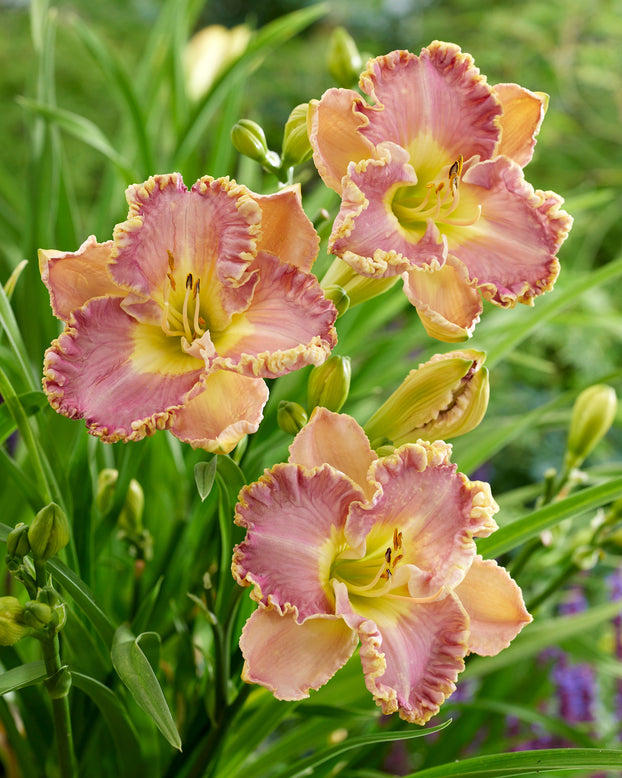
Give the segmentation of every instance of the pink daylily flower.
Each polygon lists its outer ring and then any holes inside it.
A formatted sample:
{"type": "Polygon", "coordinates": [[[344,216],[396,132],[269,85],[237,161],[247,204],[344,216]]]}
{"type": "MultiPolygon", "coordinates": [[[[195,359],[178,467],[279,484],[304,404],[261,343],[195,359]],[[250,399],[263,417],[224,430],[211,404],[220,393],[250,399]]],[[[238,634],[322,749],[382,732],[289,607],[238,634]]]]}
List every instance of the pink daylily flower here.
{"type": "Polygon", "coordinates": [[[129,218],[115,228],[112,240],[100,244],[91,235],[76,252],[39,250],[41,276],[49,291],[53,312],[66,326],[45,354],[43,386],[54,409],[71,418],[84,418],[90,432],[106,442],[139,440],[159,429],[168,429],[181,440],[212,452],[228,453],[245,434],[256,431],[269,393],[263,379],[276,377],[306,365],[322,363],[335,344],[335,308],[323,294],[310,269],[318,251],[319,239],[301,206],[299,189],[292,186],[272,195],[258,195],[228,179],[201,178],[189,191],[178,173],[157,176],[128,188],[129,218]]]}
{"type": "Polygon", "coordinates": [[[372,278],[402,275],[405,292],[430,335],[444,341],[460,341],[471,335],[482,310],[482,296],[500,307],[512,307],[518,302],[532,305],[534,297],[552,288],[560,269],[556,254],[572,224],[572,218],[559,207],[564,200],[553,192],[535,190],[525,181],[522,169],[530,160],[547,104],[547,97],[513,84],[489,85],[470,57],[456,45],[435,41],[417,56],[401,50],[371,60],[360,80],[360,89],[371,98],[371,105],[354,90],[330,89],[309,108],[309,132],[315,163],[323,180],[343,197],[329,242],[329,250],[359,274],[372,278]]]}
{"type": "Polygon", "coordinates": [[[407,721],[424,724],[451,693],[469,651],[491,656],[503,649],[530,620],[519,588],[502,567],[477,555],[474,537],[486,537],[498,527],[492,517],[497,508],[486,483],[470,481],[449,462],[450,447],[444,442],[406,444],[387,457],[378,458],[355,419],[319,407],[291,445],[289,462],[275,466],[256,482],[241,490],[235,522],[248,530],[244,541],[234,551],[232,572],[239,584],[254,587],[251,596],[260,604],[243,629],[240,644],[245,660],[243,679],[266,686],[278,699],[299,700],[325,683],[350,658],[360,641],[360,656],[367,686],[384,713],[396,712],[407,721]]]}

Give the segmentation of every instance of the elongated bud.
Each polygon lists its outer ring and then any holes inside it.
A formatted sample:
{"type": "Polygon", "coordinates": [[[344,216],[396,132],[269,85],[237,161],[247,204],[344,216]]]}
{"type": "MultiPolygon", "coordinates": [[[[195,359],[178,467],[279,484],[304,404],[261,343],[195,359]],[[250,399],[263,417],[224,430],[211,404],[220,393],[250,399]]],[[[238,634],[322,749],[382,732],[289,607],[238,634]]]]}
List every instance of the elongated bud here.
{"type": "Polygon", "coordinates": [[[119,475],[118,470],[110,468],[105,468],[99,472],[96,493],[96,504],[97,508],[102,515],[106,514],[112,507],[114,499],[114,494],[117,480],[119,475]]]}
{"type": "Polygon", "coordinates": [[[464,434],[477,426],[485,414],[489,397],[488,371],[482,365],[485,359],[485,353],[469,349],[433,356],[429,361],[411,371],[401,385],[373,415],[364,428],[374,447],[375,440],[390,438],[396,447],[420,438],[428,441],[445,440],[464,434]]]}
{"type": "Polygon", "coordinates": [[[277,412],[277,422],[280,429],[288,434],[294,436],[304,427],[308,420],[307,414],[304,408],[298,403],[289,401],[280,401],[277,412]]]}
{"type": "Polygon", "coordinates": [[[335,287],[339,287],[347,294],[349,301],[349,307],[352,307],[382,294],[391,288],[400,280],[400,276],[393,276],[386,278],[375,279],[362,276],[354,271],[348,264],[339,258],[335,258],[321,281],[321,286],[325,293],[335,287]]]}
{"type": "Polygon", "coordinates": [[[127,536],[132,537],[139,535],[143,529],[144,493],[140,484],[136,479],[132,479],[130,482],[124,504],[118,519],[118,526],[127,536]]]}
{"type": "Polygon", "coordinates": [[[362,59],[355,42],[348,32],[342,27],[336,27],[332,33],[328,57],[328,69],[332,77],[340,87],[350,88],[356,84],[362,69],[362,59]]]}
{"type": "Polygon", "coordinates": [[[331,285],[324,288],[324,295],[328,300],[332,301],[336,308],[339,316],[343,315],[347,311],[350,306],[350,299],[347,293],[341,286],[335,285],[331,285]]]}
{"type": "Polygon", "coordinates": [[[43,629],[55,622],[54,611],[47,603],[36,601],[28,601],[24,606],[22,616],[22,620],[24,624],[34,629],[43,629]]]}
{"type": "Polygon", "coordinates": [[[344,404],[349,394],[351,375],[351,367],[350,358],[346,356],[331,355],[323,364],[313,368],[310,374],[308,384],[308,408],[311,410],[317,406],[322,406],[331,411],[338,412],[344,404]]]}
{"type": "Polygon", "coordinates": [[[29,528],[28,538],[34,558],[44,562],[54,556],[70,542],[70,527],[64,511],[55,503],[51,503],[38,512],[29,528]]]}
{"type": "Polygon", "coordinates": [[[578,468],[609,430],[615,418],[617,407],[617,397],[614,389],[610,386],[603,384],[598,384],[587,388],[578,395],[573,408],[565,457],[565,468],[578,468]]]}
{"type": "Polygon", "coordinates": [[[231,131],[231,137],[233,144],[237,151],[262,165],[270,170],[275,171],[280,168],[280,160],[278,154],[268,149],[266,137],[262,127],[252,120],[246,119],[240,119],[233,127],[231,131]]]}
{"type": "Polygon", "coordinates": [[[28,535],[29,527],[23,523],[19,523],[16,527],[12,529],[7,538],[7,554],[14,557],[23,557],[30,552],[30,544],[28,540],[28,535]]]}
{"type": "Polygon", "coordinates": [[[0,645],[9,646],[13,645],[23,637],[31,632],[30,628],[22,622],[22,618],[24,607],[17,598],[10,596],[0,597],[0,645]]]}
{"type": "Polygon", "coordinates": [[[285,166],[293,166],[301,164],[311,158],[312,154],[312,150],[307,131],[308,103],[303,103],[296,106],[291,113],[285,125],[282,148],[282,161],[285,166]]]}

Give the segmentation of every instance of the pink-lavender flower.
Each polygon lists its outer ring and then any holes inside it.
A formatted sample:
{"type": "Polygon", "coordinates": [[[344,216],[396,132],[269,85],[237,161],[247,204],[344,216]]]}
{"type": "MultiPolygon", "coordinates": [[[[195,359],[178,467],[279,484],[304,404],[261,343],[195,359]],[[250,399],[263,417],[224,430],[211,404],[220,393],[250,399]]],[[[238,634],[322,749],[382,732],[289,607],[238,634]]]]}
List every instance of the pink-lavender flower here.
{"type": "Polygon", "coordinates": [[[310,268],[317,255],[319,239],[302,208],[299,189],[293,186],[273,195],[258,195],[228,179],[201,178],[189,191],[178,173],[157,176],[128,188],[129,219],[115,227],[113,239],[101,244],[91,235],[76,252],[39,250],[41,275],[49,291],[54,314],[66,324],[63,332],[45,353],[44,388],[54,409],[71,418],[84,418],[90,432],[108,442],[140,439],[164,428],[193,446],[221,453],[229,452],[244,435],[257,429],[269,391],[263,379],[276,377],[309,364],[321,364],[336,342],[334,305],[326,300],[310,268]]]}
{"type": "MultiPolygon", "coordinates": [[[[369,101],[351,89],[329,89],[319,101],[311,101],[309,132],[316,165],[325,183],[341,194],[342,202],[329,242],[329,250],[359,274],[376,279],[402,275],[406,295],[417,310],[429,335],[445,341],[458,341],[470,336],[482,310],[482,297],[501,307],[513,307],[517,302],[533,304],[533,297],[551,289],[560,269],[556,254],[573,221],[560,207],[563,199],[553,192],[535,190],[525,181],[522,168],[529,162],[549,98],[514,84],[489,85],[474,65],[472,57],[453,44],[435,41],[417,55],[398,50],[370,61],[359,83],[369,101]]],[[[344,272],[336,270],[330,283],[340,283],[344,272]]]]}
{"type": "Polygon", "coordinates": [[[497,528],[492,514],[498,509],[486,483],[470,481],[450,463],[450,447],[442,441],[406,444],[387,457],[379,458],[354,419],[318,407],[291,445],[289,463],[277,464],[256,482],[241,490],[235,522],[248,530],[245,539],[235,550],[231,571],[240,584],[254,587],[251,596],[260,604],[244,627],[240,643],[245,660],[243,679],[266,686],[280,699],[299,700],[325,683],[352,655],[360,641],[360,656],[367,687],[384,713],[398,712],[404,720],[424,724],[451,693],[469,651],[491,656],[504,648],[530,619],[519,588],[502,567],[477,555],[474,537],[485,537],[497,528]]]}

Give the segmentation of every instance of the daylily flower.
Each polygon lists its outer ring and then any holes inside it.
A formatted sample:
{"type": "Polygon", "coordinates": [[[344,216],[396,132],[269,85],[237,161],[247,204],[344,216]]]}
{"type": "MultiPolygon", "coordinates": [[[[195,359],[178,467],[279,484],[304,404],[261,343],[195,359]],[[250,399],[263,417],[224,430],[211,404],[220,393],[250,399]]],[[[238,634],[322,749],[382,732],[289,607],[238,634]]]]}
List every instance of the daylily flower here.
{"type": "Polygon", "coordinates": [[[257,430],[269,392],[263,378],[273,378],[309,364],[321,364],[335,344],[335,307],[325,299],[315,277],[309,271],[318,251],[319,239],[301,207],[299,189],[291,186],[273,195],[258,195],[228,179],[202,178],[188,191],[178,173],[153,177],[143,184],[130,186],[126,193],[129,206],[128,220],[116,226],[112,240],[99,244],[92,235],[76,252],[39,251],[42,278],[49,290],[53,313],[65,323],[64,331],[45,353],[44,388],[54,409],[71,418],[84,418],[90,432],[108,442],[139,439],[166,428],[183,441],[218,453],[228,453],[245,434],[257,430]]]}
{"type": "Polygon", "coordinates": [[[291,445],[289,463],[278,464],[240,492],[235,523],[247,529],[245,540],[235,549],[231,571],[240,584],[254,587],[251,596],[260,604],[243,629],[240,644],[245,660],[243,679],[266,686],[278,699],[299,700],[325,683],[351,657],[358,643],[366,685],[384,714],[396,711],[407,721],[424,724],[454,690],[466,653],[493,655],[504,649],[531,617],[524,606],[520,589],[498,563],[477,556],[474,537],[485,537],[497,528],[492,514],[498,509],[487,484],[469,480],[449,462],[450,447],[443,442],[406,444],[387,457],[378,458],[355,419],[319,407],[291,445]]]}
{"type": "Polygon", "coordinates": [[[501,307],[513,307],[517,302],[533,304],[533,297],[551,289],[560,269],[556,255],[571,226],[572,218],[559,207],[564,200],[553,192],[535,190],[525,181],[522,169],[530,160],[548,99],[546,95],[529,91],[515,84],[489,85],[470,57],[456,45],[435,41],[417,56],[400,50],[371,60],[360,78],[360,87],[372,104],[350,89],[329,89],[319,101],[311,101],[309,131],[316,166],[325,183],[341,195],[342,203],[329,240],[329,250],[361,275],[376,279],[402,275],[406,296],[415,306],[428,333],[441,340],[456,341],[470,336],[482,310],[482,297],[501,307]]]}

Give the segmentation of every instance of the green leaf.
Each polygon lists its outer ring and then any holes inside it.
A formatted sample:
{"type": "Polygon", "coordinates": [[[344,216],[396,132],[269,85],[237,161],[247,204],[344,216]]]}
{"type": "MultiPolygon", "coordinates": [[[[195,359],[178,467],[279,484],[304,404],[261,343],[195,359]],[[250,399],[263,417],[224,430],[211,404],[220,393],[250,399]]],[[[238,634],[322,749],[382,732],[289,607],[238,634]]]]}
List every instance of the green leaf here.
{"type": "Polygon", "coordinates": [[[536,772],[540,773],[567,769],[580,770],[619,769],[622,762],[622,750],[604,749],[563,748],[561,749],[549,749],[480,756],[417,771],[405,778],[506,778],[536,772]]]}
{"type": "Polygon", "coordinates": [[[613,501],[622,495],[622,476],[599,485],[586,488],[562,500],[547,505],[524,516],[501,528],[490,537],[478,540],[478,552],[485,557],[494,557],[511,550],[545,530],[558,524],[564,520],[589,511],[593,511],[600,507],[613,501]]]}
{"type": "Polygon", "coordinates": [[[149,715],[157,727],[171,745],[175,748],[181,750],[181,740],[171,715],[163,693],[151,666],[140,646],[141,635],[136,639],[125,625],[121,625],[115,634],[111,652],[112,661],[116,671],[120,678],[129,690],[140,708],[149,715]]]}
{"type": "Polygon", "coordinates": [[[47,671],[44,661],[35,661],[11,669],[1,674],[0,675],[0,696],[22,688],[39,683],[45,680],[47,676],[47,671]]]}
{"type": "MultiPolygon", "coordinates": [[[[47,396],[42,392],[29,392],[18,395],[18,399],[26,415],[29,416],[36,414],[42,408],[47,405],[47,396]]],[[[17,428],[15,421],[9,410],[7,405],[4,403],[0,405],[0,443],[4,442],[17,428]]]]}
{"type": "Polygon", "coordinates": [[[21,370],[21,374],[24,385],[35,392],[38,388],[28,361],[28,353],[22,338],[20,331],[7,295],[2,285],[0,285],[0,325],[7,336],[10,345],[19,363],[21,370]]]}
{"type": "Polygon", "coordinates": [[[216,456],[212,456],[208,461],[199,462],[194,465],[194,476],[201,501],[204,501],[211,491],[215,479],[218,460],[216,456]]]}
{"type": "Polygon", "coordinates": [[[145,631],[150,620],[161,590],[164,578],[162,575],[157,581],[147,596],[142,601],[137,613],[132,622],[132,628],[135,633],[140,633],[145,631]]]}

